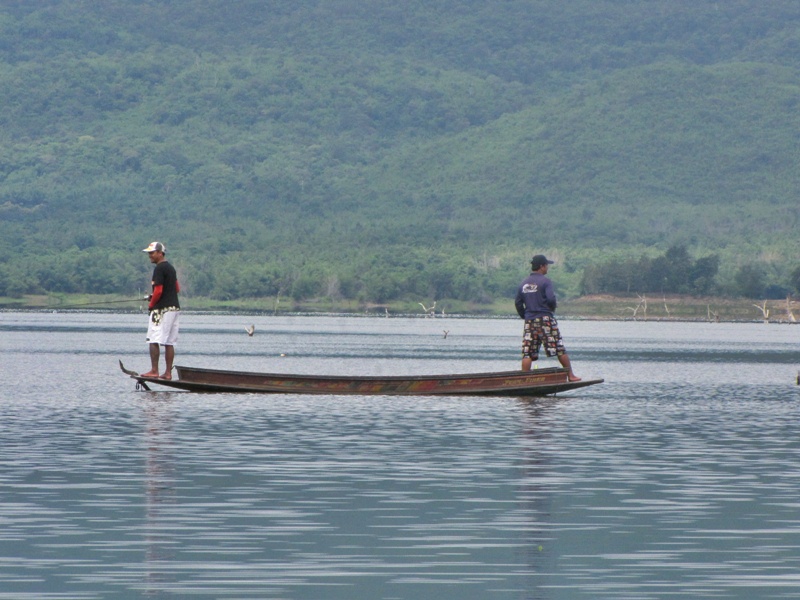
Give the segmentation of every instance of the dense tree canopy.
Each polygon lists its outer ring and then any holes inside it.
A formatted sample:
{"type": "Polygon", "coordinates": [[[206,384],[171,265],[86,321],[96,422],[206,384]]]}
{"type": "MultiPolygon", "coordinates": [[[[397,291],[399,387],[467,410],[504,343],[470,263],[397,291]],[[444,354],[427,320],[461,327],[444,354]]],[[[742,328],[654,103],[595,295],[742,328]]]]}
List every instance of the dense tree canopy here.
{"type": "Polygon", "coordinates": [[[602,293],[622,293],[655,292],[672,295],[679,294],[707,295],[717,291],[714,283],[719,267],[719,255],[711,255],[697,259],[691,257],[685,246],[672,246],[662,255],[652,258],[645,255],[637,259],[631,259],[588,265],[584,271],[582,286],[583,292],[591,294],[602,293]]]}
{"type": "Polygon", "coordinates": [[[512,294],[532,252],[546,251],[562,258],[556,276],[567,293],[605,289],[610,279],[629,292],[671,288],[682,293],[774,294],[797,287],[798,170],[800,5],[793,1],[553,0],[468,1],[252,0],[49,0],[45,2],[4,1],[0,15],[0,295],[51,292],[133,292],[147,284],[149,267],[138,250],[154,238],[165,241],[190,293],[223,299],[255,296],[338,297],[377,302],[403,297],[454,298],[481,302],[512,294]],[[670,270],[675,258],[687,260],[692,272],[678,276],[670,270]]]}

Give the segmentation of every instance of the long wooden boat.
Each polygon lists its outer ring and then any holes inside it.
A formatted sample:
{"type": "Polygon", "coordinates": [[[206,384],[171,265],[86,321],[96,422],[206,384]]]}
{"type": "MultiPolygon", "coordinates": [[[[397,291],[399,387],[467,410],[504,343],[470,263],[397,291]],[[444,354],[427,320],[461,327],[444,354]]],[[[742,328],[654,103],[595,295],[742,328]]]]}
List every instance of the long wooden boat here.
{"type": "Polygon", "coordinates": [[[584,380],[572,382],[568,380],[568,370],[561,368],[546,368],[529,371],[511,371],[487,373],[408,376],[355,376],[309,375],[245,372],[176,366],[177,378],[167,380],[156,377],[144,377],[137,373],[126,369],[120,360],[122,370],[137,381],[137,385],[149,390],[148,383],[195,392],[234,392],[332,395],[472,395],[495,396],[540,396],[553,394],[601,383],[603,379],[584,380]]]}

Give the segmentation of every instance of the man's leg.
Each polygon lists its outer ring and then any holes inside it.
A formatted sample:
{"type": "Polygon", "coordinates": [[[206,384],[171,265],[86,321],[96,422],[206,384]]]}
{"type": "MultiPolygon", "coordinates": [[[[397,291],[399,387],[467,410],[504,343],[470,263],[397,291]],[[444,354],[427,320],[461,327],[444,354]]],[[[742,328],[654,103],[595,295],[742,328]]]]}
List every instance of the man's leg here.
{"type": "Polygon", "coordinates": [[[166,369],[165,373],[160,376],[163,379],[170,380],[173,367],[174,358],[175,354],[175,349],[173,345],[165,345],[165,355],[166,369]]]}
{"type": "Polygon", "coordinates": [[[571,363],[568,355],[566,354],[559,355],[558,359],[561,365],[569,370],[568,374],[568,378],[570,382],[574,382],[581,381],[580,377],[575,376],[572,370],[571,363]]]}
{"type": "Polygon", "coordinates": [[[542,322],[540,318],[525,322],[525,328],[523,338],[523,350],[522,371],[530,371],[533,362],[538,360],[538,356],[542,341],[542,322]]]}
{"type": "Polygon", "coordinates": [[[159,373],[158,368],[160,356],[160,351],[159,344],[155,343],[151,343],[149,346],[149,351],[151,362],[151,369],[148,373],[143,373],[142,376],[151,377],[158,377],[159,373]]]}

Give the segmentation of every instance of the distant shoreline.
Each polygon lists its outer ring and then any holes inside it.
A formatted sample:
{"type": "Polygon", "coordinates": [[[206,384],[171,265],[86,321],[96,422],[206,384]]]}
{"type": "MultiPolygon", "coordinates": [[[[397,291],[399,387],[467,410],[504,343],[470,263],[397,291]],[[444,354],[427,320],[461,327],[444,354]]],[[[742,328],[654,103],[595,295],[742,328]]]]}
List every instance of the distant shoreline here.
{"type": "Polygon", "coordinates": [[[560,308],[561,317],[586,318],[609,320],[682,321],[697,322],[763,322],[792,324],[800,321],[800,300],[789,298],[777,300],[757,300],[742,298],[675,296],[652,296],[635,294],[623,296],[602,295],[594,296],[586,296],[565,301],[560,308]]]}
{"type": "MultiPolygon", "coordinates": [[[[795,324],[800,321],[800,299],[760,300],[738,298],[674,296],[651,296],[634,294],[623,296],[603,295],[578,297],[560,301],[556,315],[563,319],[610,321],[730,322],[761,322],[795,324]]],[[[187,311],[217,313],[279,315],[309,315],[334,314],[385,317],[399,316],[424,318],[467,317],[517,318],[512,300],[501,299],[489,304],[481,304],[447,300],[438,301],[432,311],[433,302],[424,312],[421,305],[412,301],[401,301],[379,304],[327,299],[303,302],[286,299],[265,298],[219,301],[203,298],[186,298],[183,303],[187,311]]],[[[146,303],[140,299],[127,299],[118,295],[65,295],[53,296],[39,295],[20,298],[0,298],[0,311],[40,311],[44,310],[146,312],[146,303]]]]}

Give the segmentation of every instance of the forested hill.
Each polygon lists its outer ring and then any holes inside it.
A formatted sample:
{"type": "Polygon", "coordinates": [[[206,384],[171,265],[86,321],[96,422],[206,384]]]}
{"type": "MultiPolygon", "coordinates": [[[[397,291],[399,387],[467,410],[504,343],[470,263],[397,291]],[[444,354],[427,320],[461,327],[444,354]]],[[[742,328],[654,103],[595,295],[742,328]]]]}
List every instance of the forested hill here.
{"type": "MultiPolygon", "coordinates": [[[[50,292],[131,293],[147,285],[150,266],[139,250],[154,238],[165,242],[189,294],[223,298],[284,295],[302,298],[325,296],[380,302],[404,297],[482,301],[511,295],[532,253],[545,251],[559,261],[552,273],[565,294],[604,290],[602,272],[627,281],[628,292],[646,291],[632,272],[663,257],[678,255],[719,267],[700,284],[683,282],[683,291],[751,294],[792,292],[799,276],[800,3],[793,0],[500,0],[103,0],[7,0],[0,7],[0,296],[50,292]],[[611,262],[629,266],[630,272],[609,271],[611,262]]],[[[658,275],[647,285],[664,287],[673,279],[658,275]]]]}

